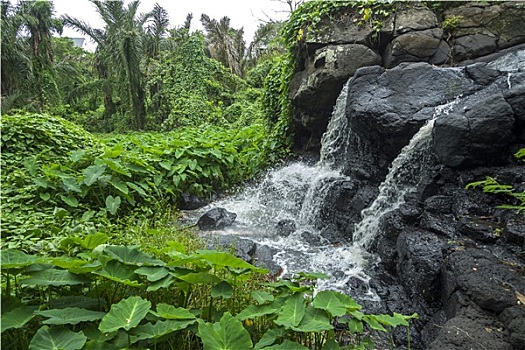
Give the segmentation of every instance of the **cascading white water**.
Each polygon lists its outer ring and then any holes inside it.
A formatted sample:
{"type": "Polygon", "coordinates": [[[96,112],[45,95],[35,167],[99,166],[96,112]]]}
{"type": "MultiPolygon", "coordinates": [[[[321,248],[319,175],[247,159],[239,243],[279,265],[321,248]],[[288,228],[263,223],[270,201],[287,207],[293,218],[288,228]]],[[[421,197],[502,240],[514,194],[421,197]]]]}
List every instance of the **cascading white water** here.
{"type": "Polygon", "coordinates": [[[346,103],[350,81],[349,79],[343,87],[338,97],[328,126],[326,131],[323,135],[321,141],[321,148],[319,165],[336,169],[340,166],[336,162],[335,155],[346,152],[344,148],[348,145],[348,141],[350,134],[348,131],[348,119],[346,115],[346,103]]]}
{"type": "Polygon", "coordinates": [[[430,151],[431,137],[432,129],[436,118],[448,114],[459,101],[461,96],[458,96],[455,100],[440,106],[436,107],[432,118],[413,136],[408,145],[403,148],[400,153],[392,163],[388,173],[384,181],[379,185],[379,194],[371,205],[361,212],[362,220],[356,225],[353,237],[354,244],[365,249],[368,248],[379,231],[379,225],[381,217],[388,212],[397,209],[404,201],[405,195],[415,190],[420,180],[425,177],[425,173],[432,165],[433,157],[430,151]]]}
{"type": "MultiPolygon", "coordinates": [[[[323,136],[320,161],[313,167],[302,163],[294,163],[280,169],[269,172],[258,186],[246,189],[243,193],[212,204],[213,207],[222,207],[237,214],[236,222],[231,226],[215,234],[231,234],[240,235],[258,243],[275,248],[278,252],[274,257],[274,261],[283,268],[283,275],[303,271],[322,272],[332,276],[330,279],[318,281],[318,289],[338,289],[348,292],[348,282],[353,278],[360,279],[366,287],[369,279],[364,269],[375,259],[366,252],[366,248],[376,235],[379,218],[385,213],[394,209],[402,203],[404,194],[412,190],[429,162],[427,149],[431,139],[432,122],[422,127],[394,162],[386,179],[380,187],[380,194],[370,207],[362,212],[363,220],[357,227],[354,237],[355,243],[334,246],[321,237],[320,232],[324,225],[322,213],[325,209],[325,199],[332,189],[351,179],[345,176],[337,169],[340,156],[345,153],[351,140],[356,140],[356,135],[348,130],[348,120],[345,111],[349,83],[347,83],[338,98],[327,131],[323,136]],[[293,220],[297,229],[288,236],[280,236],[275,228],[280,220],[293,220]],[[311,240],[305,239],[305,235],[317,239],[311,240]]],[[[436,114],[443,114],[452,108],[452,103],[436,108],[436,114]]],[[[369,290],[366,297],[374,301],[378,297],[369,290]]],[[[209,206],[198,211],[195,218],[209,209],[209,206]]]]}

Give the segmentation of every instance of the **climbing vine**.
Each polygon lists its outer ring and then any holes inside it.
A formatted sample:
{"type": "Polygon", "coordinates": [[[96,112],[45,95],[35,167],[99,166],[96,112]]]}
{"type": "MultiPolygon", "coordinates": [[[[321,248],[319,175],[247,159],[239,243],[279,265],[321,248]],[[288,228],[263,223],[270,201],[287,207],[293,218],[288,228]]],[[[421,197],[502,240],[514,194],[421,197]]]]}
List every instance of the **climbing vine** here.
{"type": "Polygon", "coordinates": [[[299,51],[306,43],[306,38],[316,33],[316,28],[324,18],[335,18],[336,14],[343,9],[347,9],[349,13],[353,13],[356,25],[368,25],[372,30],[372,34],[376,36],[383,25],[385,19],[394,11],[391,2],[368,0],[366,1],[313,1],[305,2],[294,11],[283,27],[281,35],[287,53],[274,59],[274,64],[265,80],[264,86],[265,90],[263,98],[263,109],[266,120],[273,126],[271,134],[277,139],[289,144],[291,140],[290,134],[291,108],[288,96],[290,83],[294,73],[299,69],[299,51]]]}

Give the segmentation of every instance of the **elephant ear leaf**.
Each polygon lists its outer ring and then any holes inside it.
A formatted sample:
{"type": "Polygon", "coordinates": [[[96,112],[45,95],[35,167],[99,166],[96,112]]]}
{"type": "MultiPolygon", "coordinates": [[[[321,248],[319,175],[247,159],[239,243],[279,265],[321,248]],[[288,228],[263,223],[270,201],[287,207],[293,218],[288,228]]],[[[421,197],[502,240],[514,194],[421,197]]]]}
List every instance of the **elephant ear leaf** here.
{"type": "Polygon", "coordinates": [[[149,311],[151,307],[151,302],[142,298],[137,296],[133,296],[122,300],[118,303],[112,305],[110,311],[103,317],[98,329],[103,333],[109,333],[114,332],[122,328],[126,330],[136,327],[149,311]]]}
{"type": "Polygon", "coordinates": [[[50,328],[47,326],[42,326],[37,332],[29,345],[29,349],[34,350],[70,349],[73,350],[82,349],[87,340],[87,338],[82,331],[76,333],[64,327],[54,327],[50,328]]]}
{"type": "Polygon", "coordinates": [[[199,320],[198,333],[202,340],[204,346],[204,350],[244,350],[253,349],[253,344],[251,340],[250,335],[241,322],[232,316],[230,313],[226,312],[219,322],[213,324],[199,320]]]}
{"type": "Polygon", "coordinates": [[[84,178],[83,181],[87,186],[90,186],[104,173],[105,169],[105,165],[91,165],[83,171],[84,178]]]}
{"type": "Polygon", "coordinates": [[[106,209],[113,215],[115,215],[117,211],[120,206],[121,202],[121,198],[119,196],[115,197],[114,197],[110,195],[106,198],[106,209]]]}

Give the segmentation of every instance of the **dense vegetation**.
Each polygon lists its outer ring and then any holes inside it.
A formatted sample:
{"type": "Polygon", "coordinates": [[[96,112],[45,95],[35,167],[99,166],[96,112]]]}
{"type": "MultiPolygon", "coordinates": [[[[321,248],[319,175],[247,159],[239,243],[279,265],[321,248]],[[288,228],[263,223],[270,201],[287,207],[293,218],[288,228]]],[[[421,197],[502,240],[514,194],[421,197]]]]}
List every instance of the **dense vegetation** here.
{"type": "Polygon", "coordinates": [[[374,347],[370,336],[374,331],[387,332],[398,326],[407,326],[412,316],[365,315],[353,298],[329,290],[314,295],[315,280],[324,275],[304,272],[292,279],[276,281],[263,270],[224,252],[203,250],[203,244],[192,231],[177,226],[177,205],[183,192],[206,198],[246,181],[288,154],[290,143],[290,107],[287,96],[288,85],[297,65],[297,50],[307,32],[325,16],[346,5],[361,15],[363,21],[379,28],[388,8],[372,2],[307,2],[295,10],[286,23],[271,22],[261,25],[249,47],[244,41],[242,29],[231,28],[228,17],[216,20],[204,15],[200,18],[206,32],[190,32],[191,14],[182,26],[170,28],[169,15],[157,4],[150,13],[138,14],[138,1],[91,1],[105,24],[99,29],[69,16],[54,18],[52,1],[1,2],[2,40],[2,120],[1,124],[2,238],[2,345],[7,349],[110,349],[114,348],[203,349],[362,349],[374,347]],[[74,46],[70,39],[54,37],[65,25],[75,28],[98,44],[93,53],[74,46]]]}

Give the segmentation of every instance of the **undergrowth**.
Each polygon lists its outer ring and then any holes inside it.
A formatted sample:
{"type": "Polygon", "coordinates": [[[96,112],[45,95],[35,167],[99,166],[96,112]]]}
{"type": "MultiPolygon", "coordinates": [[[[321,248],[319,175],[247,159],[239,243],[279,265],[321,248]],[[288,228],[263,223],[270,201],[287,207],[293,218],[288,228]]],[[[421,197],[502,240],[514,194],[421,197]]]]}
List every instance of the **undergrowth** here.
{"type": "Polygon", "coordinates": [[[21,236],[26,240],[32,237],[37,241],[42,237],[80,232],[91,233],[101,227],[106,227],[131,216],[153,220],[168,207],[176,208],[181,193],[190,193],[206,199],[216,192],[241,183],[257,174],[274,157],[273,150],[276,146],[267,140],[264,127],[256,124],[240,128],[209,127],[202,129],[185,128],[169,133],[141,133],[122,135],[112,135],[96,138],[81,128],[61,118],[48,115],[32,114],[17,114],[2,117],[2,235],[9,243],[21,236]]]}

